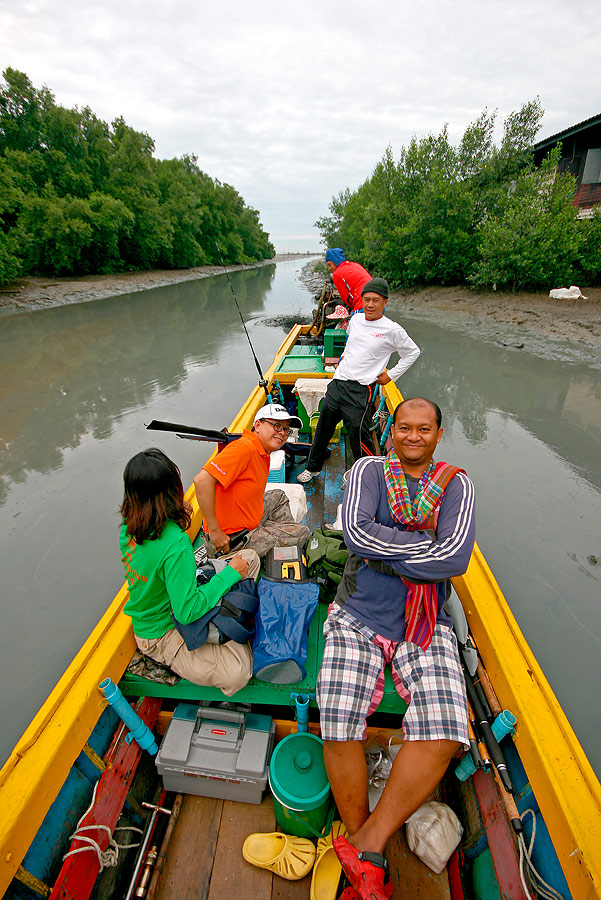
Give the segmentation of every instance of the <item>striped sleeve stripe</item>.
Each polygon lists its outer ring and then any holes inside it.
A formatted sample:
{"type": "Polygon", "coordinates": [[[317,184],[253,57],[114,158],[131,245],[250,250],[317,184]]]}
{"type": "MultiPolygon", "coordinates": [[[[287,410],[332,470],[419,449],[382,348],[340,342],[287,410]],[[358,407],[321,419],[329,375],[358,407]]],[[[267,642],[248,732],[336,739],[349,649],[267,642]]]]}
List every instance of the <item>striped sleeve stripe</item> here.
{"type": "Polygon", "coordinates": [[[418,553],[431,545],[431,540],[427,537],[421,542],[412,546],[410,550],[376,538],[360,527],[358,523],[358,514],[361,488],[364,473],[368,465],[382,465],[383,457],[363,458],[354,464],[346,489],[344,509],[344,523],[350,540],[360,548],[376,550],[385,557],[398,558],[400,553],[404,555],[418,553]]]}
{"type": "Polygon", "coordinates": [[[418,565],[447,560],[459,553],[469,536],[470,524],[472,519],[474,502],[474,487],[469,478],[462,473],[458,473],[454,478],[459,478],[463,488],[463,492],[454,530],[452,534],[443,541],[431,543],[428,552],[421,553],[418,557],[410,559],[411,565],[418,565]]]}
{"type": "Polygon", "coordinates": [[[462,496],[454,530],[452,534],[442,542],[433,542],[428,538],[409,547],[403,547],[377,539],[370,535],[358,525],[357,518],[362,477],[366,465],[381,462],[382,457],[360,460],[353,468],[347,487],[348,494],[345,513],[345,523],[350,539],[359,546],[375,550],[390,558],[397,558],[401,556],[414,564],[424,564],[448,559],[460,551],[469,535],[469,528],[473,514],[474,500],[474,488],[470,479],[463,473],[459,473],[454,477],[459,479],[463,489],[462,496]]]}

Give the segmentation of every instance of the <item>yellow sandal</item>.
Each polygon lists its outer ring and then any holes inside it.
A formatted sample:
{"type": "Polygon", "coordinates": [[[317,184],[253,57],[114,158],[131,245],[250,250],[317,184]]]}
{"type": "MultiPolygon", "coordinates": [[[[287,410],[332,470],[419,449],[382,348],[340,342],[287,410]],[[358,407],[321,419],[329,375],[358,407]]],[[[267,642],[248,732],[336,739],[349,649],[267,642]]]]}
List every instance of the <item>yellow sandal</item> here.
{"type": "Polygon", "coordinates": [[[340,836],[346,837],[348,833],[342,821],[334,821],[330,833],[326,836],[318,839],[316,857],[311,884],[310,895],[310,900],[335,900],[341,873],[341,866],[333,846],[333,840],[340,836]]]}
{"type": "Polygon", "coordinates": [[[272,833],[253,833],[245,839],[242,849],[242,853],[245,860],[253,865],[270,870],[281,877],[290,880],[300,880],[309,873],[314,863],[316,852],[315,847],[309,839],[287,835],[277,832],[272,833]]]}

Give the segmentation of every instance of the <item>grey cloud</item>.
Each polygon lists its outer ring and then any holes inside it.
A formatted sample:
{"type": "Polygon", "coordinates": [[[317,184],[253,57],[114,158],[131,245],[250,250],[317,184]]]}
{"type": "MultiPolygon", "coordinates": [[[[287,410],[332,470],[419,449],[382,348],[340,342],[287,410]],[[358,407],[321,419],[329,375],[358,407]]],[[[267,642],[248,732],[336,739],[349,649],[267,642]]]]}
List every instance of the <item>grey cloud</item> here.
{"type": "Polygon", "coordinates": [[[63,105],[88,105],[107,122],[122,114],[128,123],[154,137],[158,157],[197,154],[200,166],[214,177],[233,184],[249,204],[257,208],[268,231],[283,237],[311,233],[314,220],[325,213],[331,196],[366,179],[389,143],[395,153],[415,135],[438,133],[446,122],[454,142],[485,107],[498,109],[499,135],[504,116],[538,94],[546,111],[542,137],[599,112],[600,99],[598,67],[601,8],[581,0],[494,0],[488,3],[465,0],[460,4],[436,0],[411,6],[388,0],[376,5],[354,0],[307,1],[301,8],[272,0],[259,4],[232,0],[219,4],[153,0],[103,0],[102,5],[43,1],[0,9],[0,57],[5,64],[25,71],[37,86],[46,83],[63,105]]]}

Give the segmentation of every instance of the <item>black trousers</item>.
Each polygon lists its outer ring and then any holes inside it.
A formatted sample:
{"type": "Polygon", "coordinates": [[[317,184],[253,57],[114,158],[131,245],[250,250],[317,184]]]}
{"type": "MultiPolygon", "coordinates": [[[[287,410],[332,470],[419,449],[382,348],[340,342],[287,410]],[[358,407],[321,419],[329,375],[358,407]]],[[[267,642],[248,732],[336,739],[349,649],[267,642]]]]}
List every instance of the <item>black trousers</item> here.
{"type": "Polygon", "coordinates": [[[334,433],[337,424],[342,420],[347,431],[352,454],[355,461],[364,455],[374,455],[373,439],[369,428],[373,414],[373,400],[376,385],[365,386],[355,381],[332,379],[325,394],[313,442],[306,466],[309,471],[316,472],[321,471],[327,455],[328,444],[334,433]]]}

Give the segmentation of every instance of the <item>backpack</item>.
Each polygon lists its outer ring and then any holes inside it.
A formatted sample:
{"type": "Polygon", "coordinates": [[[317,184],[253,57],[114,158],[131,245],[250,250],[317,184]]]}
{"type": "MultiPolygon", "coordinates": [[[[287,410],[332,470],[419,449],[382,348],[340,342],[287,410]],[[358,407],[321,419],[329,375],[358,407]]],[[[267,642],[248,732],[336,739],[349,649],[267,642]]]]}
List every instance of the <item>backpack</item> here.
{"type": "Polygon", "coordinates": [[[311,577],[316,578],[322,587],[320,600],[324,602],[330,602],[342,577],[343,572],[349,553],[344,543],[342,531],[325,527],[318,527],[314,529],[307,543],[305,552],[308,570],[311,577]]]}
{"type": "Polygon", "coordinates": [[[217,633],[211,642],[222,644],[230,640],[239,643],[246,643],[254,638],[254,617],[259,602],[254,578],[246,578],[238,583],[221,598],[215,607],[197,620],[188,624],[180,623],[171,612],[171,617],[176,628],[184,640],[188,650],[193,651],[206,643],[213,626],[217,633]]]}

